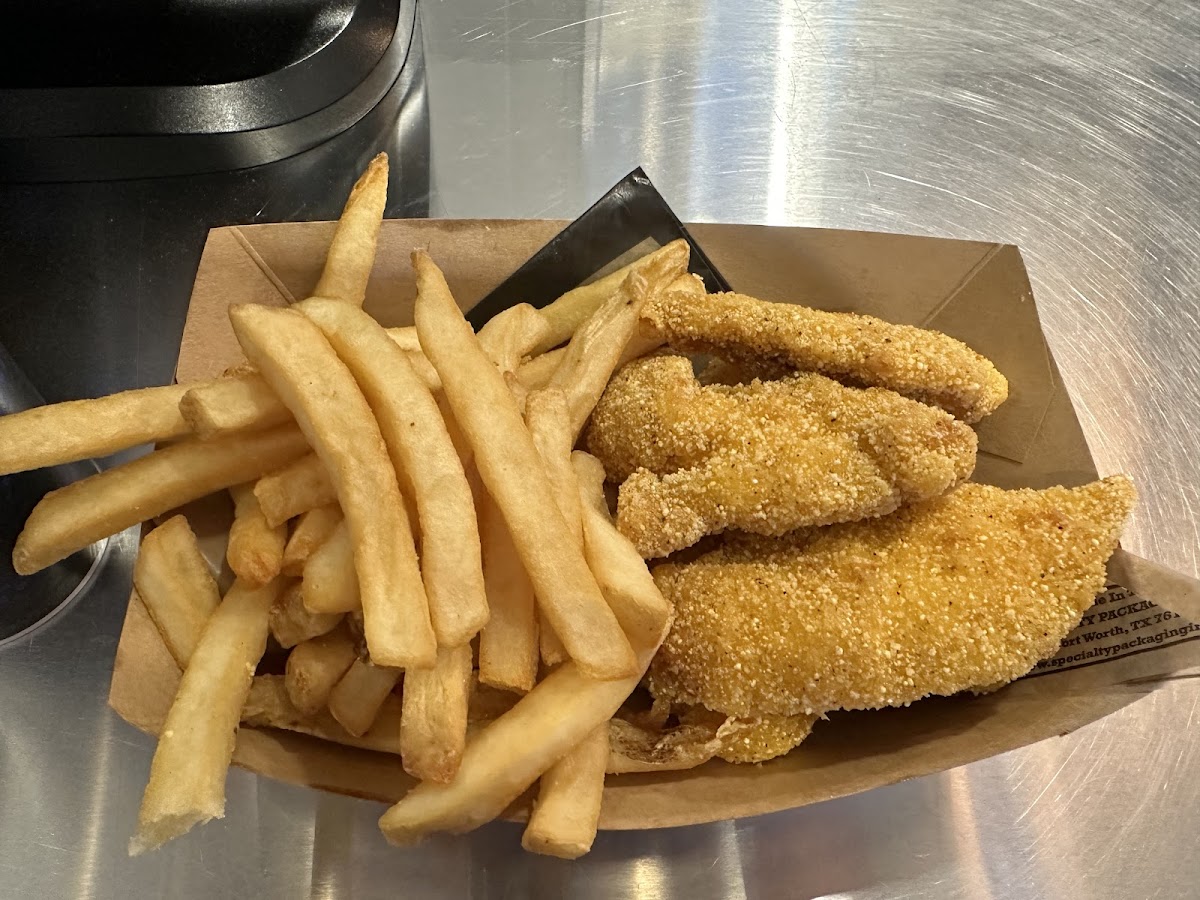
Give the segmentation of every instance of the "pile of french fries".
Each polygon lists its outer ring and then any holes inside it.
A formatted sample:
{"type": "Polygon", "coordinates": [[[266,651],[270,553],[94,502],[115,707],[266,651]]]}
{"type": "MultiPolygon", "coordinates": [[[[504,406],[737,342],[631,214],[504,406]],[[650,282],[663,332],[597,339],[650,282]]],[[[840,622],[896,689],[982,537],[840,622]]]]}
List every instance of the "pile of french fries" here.
{"type": "Polygon", "coordinates": [[[688,245],[676,241],[540,310],[520,304],[473,332],[436,264],[422,249],[411,254],[416,278],[415,327],[386,330],[362,310],[386,198],[387,159],[374,159],[350,194],[313,297],[288,308],[231,306],[229,316],[248,363],[212,382],[147,389],[49,406],[0,418],[0,473],[18,472],[155,442],[158,450],[47,495],[33,511],[13,551],[16,571],[31,574],[112,533],[162,517],[207,494],[228,490],[235,504],[226,557],[235,579],[223,596],[185,516],[175,513],[145,535],[135,569],[135,589],[183,675],[158,742],[130,853],[151,849],[224,812],[224,785],[239,723],[296,730],[340,743],[393,753],[419,784],[379,820],[388,840],[405,845],[434,832],[463,832],[494,819],[536,783],[539,790],[522,844],[531,851],[574,858],[588,851],[595,837],[610,746],[610,719],[638,684],[670,625],[671,612],[636,550],[614,527],[603,492],[604,471],[598,461],[573,447],[615,368],[661,343],[638,325],[641,306],[662,289],[703,291],[702,283],[687,274],[688,245]],[[284,676],[254,674],[271,640],[288,651],[284,676]]]}

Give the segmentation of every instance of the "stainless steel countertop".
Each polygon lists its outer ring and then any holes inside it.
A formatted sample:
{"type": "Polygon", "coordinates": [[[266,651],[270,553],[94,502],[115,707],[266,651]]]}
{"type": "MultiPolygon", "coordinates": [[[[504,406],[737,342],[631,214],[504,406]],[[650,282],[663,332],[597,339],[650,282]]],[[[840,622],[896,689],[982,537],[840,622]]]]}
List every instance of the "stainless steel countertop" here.
{"type": "MultiPolygon", "coordinates": [[[[432,134],[434,216],[570,217],[639,163],[685,220],[786,224],[905,232],[1015,242],[1023,248],[1043,320],[1102,472],[1131,472],[1143,495],[1125,542],[1130,549],[1193,575],[1199,573],[1200,445],[1193,425],[1200,417],[1200,7],[1188,2],[934,2],[629,3],[575,0],[445,0],[424,4],[432,134]]],[[[153,745],[102,707],[128,577],[133,538],[119,537],[96,589],[54,624],[0,657],[0,896],[554,897],[559,896],[933,898],[1195,897],[1200,860],[1192,850],[1200,825],[1195,681],[1181,680],[1074,734],[949,772],[796,811],[706,827],[601,835],[591,856],[572,864],[522,854],[517,826],[500,824],[403,852],[386,846],[374,825],[382,807],[231,773],[227,817],[146,858],[124,856],[153,745]]]]}

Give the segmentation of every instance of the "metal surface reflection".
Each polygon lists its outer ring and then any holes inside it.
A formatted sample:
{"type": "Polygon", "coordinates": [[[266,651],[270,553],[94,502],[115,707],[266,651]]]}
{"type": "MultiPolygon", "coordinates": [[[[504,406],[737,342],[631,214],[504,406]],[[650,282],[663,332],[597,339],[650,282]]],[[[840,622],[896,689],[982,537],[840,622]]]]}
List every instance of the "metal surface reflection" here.
{"type": "MultiPolygon", "coordinates": [[[[1142,487],[1142,502],[1126,541],[1132,550],[1191,573],[1200,572],[1198,443],[1200,348],[1200,211],[1199,7],[1181,0],[1147,3],[1016,0],[964,5],[944,0],[802,0],[794,4],[585,0],[462,1],[424,6],[432,132],[434,216],[571,217],[638,163],[686,220],[809,225],[1010,241],[1022,246],[1048,333],[1102,471],[1128,470],[1142,487]]],[[[1200,694],[1183,679],[1072,735],[932,777],[782,814],[694,828],[600,835],[591,856],[573,864],[522,854],[517,826],[501,823],[409,851],[387,847],[375,826],[382,807],[232,773],[227,817],[153,856],[128,862],[123,853],[151,756],[151,742],[103,710],[104,689],[127,586],[129,546],[110,560],[98,590],[26,646],[0,656],[0,696],[3,702],[0,889],[0,896],[214,896],[419,897],[883,898],[1192,897],[1200,872],[1189,838],[1200,830],[1199,755],[1191,733],[1200,694]]],[[[81,362],[102,372],[172,359],[182,309],[144,326],[141,342],[109,328],[102,357],[81,362]]],[[[269,192],[264,220],[297,217],[281,192],[269,192]]],[[[46,377],[76,394],[83,376],[46,377]]],[[[176,253],[199,253],[198,230],[176,253]]]]}

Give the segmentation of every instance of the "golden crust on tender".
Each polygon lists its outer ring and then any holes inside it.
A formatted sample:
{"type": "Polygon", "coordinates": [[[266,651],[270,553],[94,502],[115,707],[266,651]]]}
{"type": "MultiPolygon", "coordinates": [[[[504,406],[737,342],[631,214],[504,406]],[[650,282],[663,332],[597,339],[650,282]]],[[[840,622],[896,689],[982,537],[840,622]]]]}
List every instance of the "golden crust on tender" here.
{"type": "Polygon", "coordinates": [[[803,531],[780,539],[745,537],[688,563],[660,565],[654,571],[655,581],[677,611],[674,626],[653,664],[648,682],[654,696],[674,703],[697,704],[734,716],[819,714],[836,709],[867,709],[904,705],[928,695],[944,695],[1006,683],[1026,673],[1039,660],[1052,654],[1105,584],[1105,566],[1136,496],[1128,477],[1114,476],[1079,488],[1007,491],[970,483],[944,497],[908,507],[886,518],[803,531]]]}
{"type": "Polygon", "coordinates": [[[808,737],[818,717],[813,715],[783,716],[778,714],[743,718],[728,718],[722,732],[721,747],[715,755],[730,763],[759,763],[788,753],[808,737]]]}
{"type": "Polygon", "coordinates": [[[586,443],[614,480],[624,480],[619,496],[618,525],[647,559],[688,547],[704,536],[732,528],[775,536],[799,527],[846,521],[889,513],[903,503],[939,495],[968,478],[974,467],[977,438],[971,429],[948,414],[885,390],[848,388],[817,374],[795,374],[783,380],[732,386],[698,384],[686,357],[658,356],[632,362],[617,374],[595,410],[586,443]]]}
{"type": "Polygon", "coordinates": [[[734,293],[709,294],[699,297],[665,293],[648,303],[642,315],[675,349],[715,353],[728,359],[783,363],[802,371],[813,371],[856,385],[888,388],[913,399],[940,407],[971,424],[994,411],[1007,398],[1008,383],[991,362],[958,340],[935,331],[890,323],[865,315],[819,311],[789,303],[771,303],[734,293]]]}

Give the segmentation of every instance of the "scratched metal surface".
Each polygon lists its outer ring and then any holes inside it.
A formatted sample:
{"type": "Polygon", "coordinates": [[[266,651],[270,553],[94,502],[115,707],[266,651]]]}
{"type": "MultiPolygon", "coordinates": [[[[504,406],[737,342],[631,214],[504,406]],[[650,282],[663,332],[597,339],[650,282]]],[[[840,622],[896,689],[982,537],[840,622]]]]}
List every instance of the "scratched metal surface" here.
{"type": "MultiPolygon", "coordinates": [[[[1133,473],[1143,497],[1126,542],[1135,551],[1196,575],[1198,485],[1200,234],[1200,8],[1186,0],[1158,2],[802,2],[797,4],[551,0],[462,0],[424,4],[433,130],[435,216],[572,216],[635,164],[644,166],[684,219],[872,229],[1016,242],[1022,246],[1051,340],[1102,470],[1133,473]]],[[[600,836],[592,855],[575,864],[525,856],[517,827],[501,824],[406,851],[386,847],[374,824],[382,808],[231,773],[227,817],[148,858],[123,857],[153,747],[101,708],[111,655],[112,615],[96,602],[70,611],[76,642],[56,646],[52,630],[7,659],[0,690],[5,696],[0,823],[0,896],[539,897],[1139,898],[1196,897],[1200,860],[1192,850],[1200,825],[1195,686],[1180,682],[1068,737],[935,776],[792,812],[705,827],[600,836]],[[48,663],[60,668],[51,694],[38,679],[48,663]],[[54,730],[35,726],[55,713],[63,717],[54,730]]],[[[123,600],[131,545],[113,551],[99,595],[123,600]]]]}

